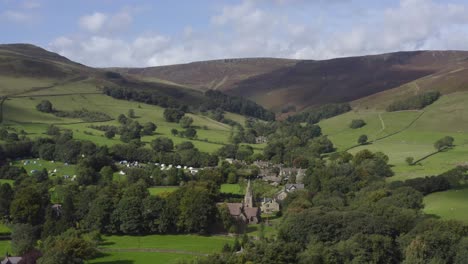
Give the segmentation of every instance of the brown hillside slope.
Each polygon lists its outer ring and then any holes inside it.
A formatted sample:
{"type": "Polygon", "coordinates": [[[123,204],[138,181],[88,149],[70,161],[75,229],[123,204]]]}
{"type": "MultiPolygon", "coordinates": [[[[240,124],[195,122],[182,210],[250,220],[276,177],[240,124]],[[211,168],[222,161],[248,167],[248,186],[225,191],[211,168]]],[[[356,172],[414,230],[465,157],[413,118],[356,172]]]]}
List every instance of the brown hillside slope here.
{"type": "Polygon", "coordinates": [[[93,69],[84,65],[72,61],[60,55],[30,44],[0,44],[0,74],[24,77],[65,78],[63,77],[68,77],[72,74],[90,73],[93,69]]]}
{"type": "MultiPolygon", "coordinates": [[[[462,51],[415,51],[413,52],[400,52],[377,55],[343,58],[319,61],[305,60],[259,59],[233,59],[199,62],[177,65],[146,68],[126,69],[120,69],[119,71],[138,76],[159,78],[198,89],[219,89],[234,95],[244,96],[250,98],[268,108],[278,111],[287,106],[295,106],[299,110],[316,105],[327,103],[352,101],[398,87],[407,84],[424,77],[440,75],[438,84],[432,81],[428,87],[440,88],[443,92],[449,92],[456,88],[443,90],[447,86],[447,82],[451,82],[451,87],[462,87],[466,82],[461,69],[468,59],[468,52],[462,51]],[[456,78],[449,77],[452,71],[460,70],[456,78]]],[[[427,82],[420,82],[424,87],[427,82]]]]}
{"type": "MultiPolygon", "coordinates": [[[[291,67],[277,70],[273,72],[261,75],[242,81],[229,91],[231,93],[246,96],[269,108],[278,110],[285,105],[295,105],[298,110],[325,103],[348,102],[387,90],[398,87],[424,77],[439,73],[443,76],[464,64],[468,57],[468,52],[448,51],[419,51],[417,52],[401,52],[388,54],[358,57],[343,58],[321,61],[302,61],[291,67]]],[[[466,83],[464,79],[457,78],[454,83],[466,83]]]]}
{"type": "Polygon", "coordinates": [[[165,80],[182,85],[201,90],[213,89],[226,91],[232,88],[236,83],[254,76],[271,72],[283,68],[295,65],[296,60],[268,58],[247,58],[243,59],[233,59],[215,60],[165,66],[142,68],[117,68],[112,70],[146,78],[156,78],[165,80]]]}
{"type": "Polygon", "coordinates": [[[354,101],[352,104],[354,108],[371,108],[384,109],[395,100],[418,94],[422,92],[437,90],[444,94],[447,94],[460,91],[468,91],[468,59],[464,59],[435,73],[421,78],[392,89],[380,92],[354,101]]]}
{"type": "Polygon", "coordinates": [[[86,66],[72,61],[67,58],[39,47],[28,44],[2,44],[0,47],[0,96],[12,96],[40,90],[45,93],[55,87],[66,85],[77,88],[71,92],[81,93],[81,88],[86,87],[86,91],[100,92],[102,87],[123,87],[127,88],[155,90],[159,91],[159,95],[168,97],[180,102],[189,103],[203,100],[203,95],[201,92],[157,81],[147,82],[130,77],[132,76],[124,77],[121,76],[117,78],[108,76],[107,70],[99,69],[86,66]]]}

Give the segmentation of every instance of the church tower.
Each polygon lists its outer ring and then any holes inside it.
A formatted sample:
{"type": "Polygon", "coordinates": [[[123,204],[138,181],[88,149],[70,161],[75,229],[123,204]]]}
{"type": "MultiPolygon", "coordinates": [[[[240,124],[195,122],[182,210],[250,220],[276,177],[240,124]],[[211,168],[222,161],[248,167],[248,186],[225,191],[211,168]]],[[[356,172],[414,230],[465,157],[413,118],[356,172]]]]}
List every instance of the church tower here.
{"type": "Polygon", "coordinates": [[[253,193],[251,185],[250,178],[247,185],[245,196],[244,199],[244,207],[252,208],[254,207],[253,194],[253,193]]]}

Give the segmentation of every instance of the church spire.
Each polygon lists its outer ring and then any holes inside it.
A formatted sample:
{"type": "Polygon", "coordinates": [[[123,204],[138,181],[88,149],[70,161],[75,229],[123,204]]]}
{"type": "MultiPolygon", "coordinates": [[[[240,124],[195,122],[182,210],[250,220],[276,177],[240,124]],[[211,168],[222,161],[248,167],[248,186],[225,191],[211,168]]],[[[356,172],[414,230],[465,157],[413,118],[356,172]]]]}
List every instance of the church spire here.
{"type": "Polygon", "coordinates": [[[244,206],[247,207],[251,208],[254,207],[253,200],[253,193],[251,185],[251,182],[249,178],[245,194],[244,201],[244,206]]]}

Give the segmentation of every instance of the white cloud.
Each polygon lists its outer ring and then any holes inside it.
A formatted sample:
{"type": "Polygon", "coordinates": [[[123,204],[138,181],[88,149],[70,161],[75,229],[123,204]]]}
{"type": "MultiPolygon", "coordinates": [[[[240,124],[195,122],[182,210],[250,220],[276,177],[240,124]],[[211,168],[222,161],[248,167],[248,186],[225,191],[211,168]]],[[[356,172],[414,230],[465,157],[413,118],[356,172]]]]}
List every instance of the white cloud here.
{"type": "Polygon", "coordinates": [[[93,14],[87,15],[80,17],[78,24],[79,24],[80,28],[90,33],[94,34],[98,33],[105,34],[111,34],[122,31],[126,30],[133,20],[132,14],[128,11],[125,10],[114,14],[110,14],[98,12],[94,12],[93,14]]]}
{"type": "Polygon", "coordinates": [[[95,12],[94,14],[82,16],[79,20],[79,24],[82,29],[92,32],[97,32],[101,30],[108,17],[105,13],[95,12]]]}
{"type": "MultiPolygon", "coordinates": [[[[116,14],[96,13],[80,18],[80,26],[91,35],[58,38],[49,45],[53,50],[80,62],[93,66],[151,66],[230,57],[281,57],[301,59],[326,59],[336,57],[381,53],[402,50],[427,49],[468,49],[468,5],[439,2],[428,0],[402,0],[396,7],[377,9],[366,9],[366,7],[354,6],[343,0],[334,0],[331,4],[339,4],[343,10],[339,14],[347,14],[347,18],[340,21],[319,12],[309,15],[310,10],[299,10],[297,14],[307,13],[307,20],[283,10],[300,1],[300,9],[306,8],[310,1],[294,0],[277,0],[277,4],[272,4],[268,1],[252,0],[245,0],[238,4],[225,6],[211,18],[209,27],[204,30],[188,26],[174,35],[142,34],[132,39],[126,39],[116,33],[132,24],[133,18],[132,13],[125,10],[116,14]]],[[[328,1],[316,0],[315,4],[326,5],[328,1]]]]}

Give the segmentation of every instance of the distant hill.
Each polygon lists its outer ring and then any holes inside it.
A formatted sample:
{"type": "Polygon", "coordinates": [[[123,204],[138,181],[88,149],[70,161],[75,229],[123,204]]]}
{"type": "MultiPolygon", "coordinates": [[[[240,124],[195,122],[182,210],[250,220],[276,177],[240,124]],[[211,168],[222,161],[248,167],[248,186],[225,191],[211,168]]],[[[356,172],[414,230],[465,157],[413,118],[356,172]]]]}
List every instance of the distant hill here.
{"type": "Polygon", "coordinates": [[[105,93],[115,98],[158,105],[164,107],[183,108],[190,111],[223,109],[223,110],[263,119],[274,119],[274,114],[253,102],[246,99],[227,95],[220,93],[210,93],[206,94],[202,91],[194,89],[172,82],[155,78],[144,78],[140,76],[136,77],[130,74],[121,74],[111,69],[102,69],[89,67],[72,61],[64,57],[36,46],[27,44],[6,44],[0,46],[0,96],[23,96],[40,93],[44,95],[54,95],[66,93],[70,94],[87,93],[105,93]]]}
{"type": "Polygon", "coordinates": [[[287,59],[265,58],[245,58],[243,59],[229,59],[205,61],[165,66],[141,68],[117,68],[112,70],[124,73],[145,78],[157,78],[180,84],[186,86],[201,90],[206,90],[211,89],[224,91],[232,89],[239,82],[252,77],[272,72],[276,70],[295,65],[299,61],[287,59]]]}
{"type": "MultiPolygon", "coordinates": [[[[0,80],[5,85],[8,81],[12,88],[17,87],[18,89],[12,94],[25,93],[30,89],[34,90],[39,87],[24,87],[24,81],[29,79],[31,83],[37,82],[37,84],[50,83],[42,88],[52,87],[58,85],[62,85],[66,83],[80,82],[84,80],[94,84],[97,92],[105,86],[140,89],[156,89],[169,96],[176,93],[186,93],[197,97],[202,96],[202,93],[175,85],[169,83],[162,80],[160,82],[153,80],[147,83],[139,78],[133,78],[130,76],[123,76],[119,74],[114,74],[108,70],[89,67],[72,61],[67,58],[33,45],[27,44],[4,44],[0,46],[0,80]]],[[[8,94],[0,85],[0,94],[8,94]]]]}
{"type": "Polygon", "coordinates": [[[416,94],[423,91],[438,90],[444,94],[468,90],[468,51],[414,51],[316,61],[312,60],[297,60],[266,58],[225,59],[157,67],[139,68],[119,68],[97,69],[77,63],[57,54],[29,44],[0,45],[0,94],[15,94],[30,90],[42,89],[64,83],[86,81],[94,85],[98,92],[104,87],[120,87],[158,91],[161,96],[166,96],[185,103],[199,102],[205,100],[203,92],[209,90],[218,90],[232,95],[246,97],[267,108],[277,112],[298,111],[329,103],[350,102],[356,108],[384,108],[396,98],[416,94]],[[120,73],[119,78],[109,78],[108,71],[120,73]]]}
{"type": "Polygon", "coordinates": [[[295,106],[299,110],[326,103],[349,102],[409,84],[414,81],[427,78],[419,83],[421,89],[436,89],[446,93],[463,89],[467,83],[468,51],[414,51],[412,52],[399,52],[386,54],[344,58],[318,61],[308,60],[294,60],[263,58],[219,60],[158,67],[119,69],[120,72],[147,78],[159,78],[197,89],[215,89],[226,91],[230,94],[247,97],[268,108],[278,111],[287,106],[295,106]]]}

